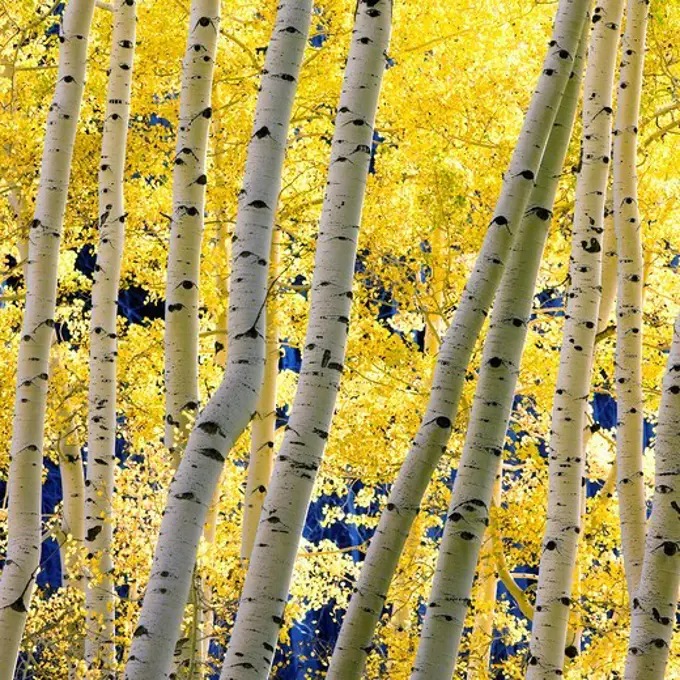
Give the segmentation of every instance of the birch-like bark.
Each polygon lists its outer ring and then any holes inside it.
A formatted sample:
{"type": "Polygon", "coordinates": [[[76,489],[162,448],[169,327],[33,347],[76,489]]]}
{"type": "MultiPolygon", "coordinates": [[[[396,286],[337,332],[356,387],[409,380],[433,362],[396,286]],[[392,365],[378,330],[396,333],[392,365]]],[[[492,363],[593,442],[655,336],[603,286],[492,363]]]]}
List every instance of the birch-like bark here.
{"type": "Polygon", "coordinates": [[[675,322],[674,335],[662,388],[655,445],[655,490],[653,498],[653,509],[649,524],[640,584],[632,601],[631,633],[625,671],[625,680],[664,680],[669,654],[669,650],[675,622],[680,580],[680,411],[680,316],[675,322]]]}
{"type": "Polygon", "coordinates": [[[312,489],[327,441],[344,366],[358,237],[370,159],[375,120],[391,30],[392,0],[359,0],[335,125],[326,191],[319,228],[311,293],[311,304],[299,384],[281,449],[277,457],[268,493],[263,507],[244,587],[220,680],[250,680],[267,677],[272,663],[312,489]]]}
{"type": "MultiPolygon", "coordinates": [[[[561,0],[544,66],[504,182],[503,189],[481,251],[439,352],[428,407],[411,449],[393,487],[384,512],[369,547],[358,583],[349,604],[328,672],[328,680],[347,680],[360,677],[371,643],[375,626],[383,608],[389,587],[405,542],[432,474],[446,448],[464,384],[467,365],[496,291],[516,232],[524,217],[542,156],[571,71],[589,0],[561,0]]],[[[550,218],[550,209],[532,201],[529,216],[544,222],[550,218]]]]}
{"type": "Polygon", "coordinates": [[[585,10],[579,23],[573,68],[557,114],[526,215],[520,226],[516,244],[512,250],[493,310],[483,352],[479,376],[463,452],[457,471],[432,587],[411,680],[450,680],[455,667],[465,616],[469,605],[475,570],[485,530],[488,525],[494,485],[502,463],[502,454],[533,302],[535,284],[549,228],[554,201],[575,118],[581,79],[586,26],[585,10]]]}
{"type": "Polygon", "coordinates": [[[165,323],[165,388],[166,392],[165,443],[171,453],[173,465],[178,465],[182,449],[199,406],[198,369],[199,320],[198,316],[201,245],[204,227],[205,192],[207,183],[206,166],[208,142],[212,113],[212,87],[220,18],[220,0],[192,0],[189,19],[189,29],[183,65],[178,129],[173,171],[173,207],[170,234],[166,286],[165,323]]]}
{"type": "Polygon", "coordinates": [[[649,6],[647,0],[629,0],[627,5],[626,26],[623,37],[617,110],[614,131],[613,175],[614,215],[618,260],[617,329],[615,372],[617,403],[617,485],[624,566],[629,594],[631,599],[638,586],[644,557],[646,509],[643,469],[643,427],[642,358],[644,269],[637,185],[637,137],[644,62],[646,28],[649,6]]]}
{"type": "Polygon", "coordinates": [[[273,467],[274,447],[274,440],[276,425],[276,401],[279,358],[279,339],[274,288],[277,279],[280,255],[280,246],[279,231],[275,230],[272,243],[269,281],[269,292],[266,309],[266,354],[264,380],[251,426],[251,446],[245,496],[241,549],[241,558],[246,560],[250,558],[263,504],[273,467]]]}
{"type": "Polygon", "coordinates": [[[115,471],[117,366],[117,302],[125,233],[124,177],[136,30],[136,0],[116,0],[113,16],[112,42],[99,174],[99,239],[92,294],[92,311],[90,331],[90,375],[88,391],[88,458],[86,488],[85,537],[89,561],[85,657],[88,667],[100,670],[103,678],[113,678],[115,671],[115,591],[112,548],[114,519],[112,513],[115,471]]]}
{"type": "Polygon", "coordinates": [[[570,287],[567,299],[560,360],[553,408],[549,460],[549,484],[547,522],[542,547],[527,678],[536,680],[562,674],[572,592],[573,576],[581,527],[581,492],[584,473],[583,434],[585,424],[585,408],[589,395],[601,289],[602,237],[604,229],[604,212],[610,162],[613,85],[623,0],[605,0],[595,8],[585,77],[581,168],[577,177],[574,219],[570,260],[570,287]]]}
{"type": "Polygon", "coordinates": [[[125,675],[128,680],[167,679],[190,586],[199,541],[227,453],[245,429],[255,409],[264,374],[265,353],[264,314],[272,233],[292,108],[311,18],[311,0],[289,0],[280,4],[264,68],[249,148],[233,243],[230,281],[228,346],[227,365],[222,382],[198,418],[171,486],[138,626],[134,635],[125,675]]]}
{"type": "Polygon", "coordinates": [[[26,300],[19,351],[9,481],[9,506],[7,555],[0,582],[0,680],[12,680],[34,581],[39,567],[41,535],[41,473],[50,348],[53,336],[59,251],[75,137],[85,79],[88,39],[95,0],[70,0],[65,10],[60,33],[61,44],[56,88],[48,116],[35,215],[29,230],[29,249],[26,288],[26,300]]]}

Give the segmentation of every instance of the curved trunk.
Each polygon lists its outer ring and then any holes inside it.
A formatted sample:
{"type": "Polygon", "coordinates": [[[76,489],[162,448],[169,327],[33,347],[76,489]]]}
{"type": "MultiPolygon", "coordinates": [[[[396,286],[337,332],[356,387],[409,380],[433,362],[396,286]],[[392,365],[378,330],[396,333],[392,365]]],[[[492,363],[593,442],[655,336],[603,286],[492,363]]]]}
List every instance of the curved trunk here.
{"type": "MultiPolygon", "coordinates": [[[[349,604],[327,676],[328,680],[347,680],[360,677],[372,639],[375,626],[383,608],[388,589],[404,545],[430,479],[447,444],[464,384],[467,365],[496,291],[516,232],[524,217],[536,174],[568,80],[588,7],[588,0],[562,0],[554,28],[553,39],[544,64],[544,70],[526,116],[495,213],[481,251],[439,352],[428,407],[411,449],[393,487],[385,510],[370,543],[357,586],[349,604]]],[[[550,210],[533,201],[527,216],[533,221],[543,222],[550,218],[550,210]]]]}
{"type": "Polygon", "coordinates": [[[664,680],[675,620],[680,580],[680,523],[678,519],[680,504],[680,316],[675,324],[673,341],[664,378],[656,433],[655,454],[656,463],[653,508],[648,530],[640,584],[632,601],[632,616],[630,641],[624,676],[626,680],[664,680]]]}
{"type": "Polygon", "coordinates": [[[244,587],[221,676],[222,680],[267,678],[273,658],[312,489],[327,440],[344,365],[358,236],[370,158],[375,119],[391,28],[392,0],[359,0],[332,143],[327,186],[319,229],[311,294],[311,305],[299,382],[284,440],[276,462],[269,490],[263,507],[244,587]]]}
{"type": "Polygon", "coordinates": [[[576,38],[574,69],[567,85],[531,198],[527,217],[521,223],[516,245],[512,251],[493,310],[481,360],[481,367],[464,447],[456,475],[430,597],[412,676],[413,680],[435,679],[450,680],[455,664],[482,540],[488,523],[494,485],[501,466],[503,449],[533,302],[535,284],[550,224],[550,217],[575,117],[581,79],[586,26],[584,11],[576,38]]]}
{"type": "Polygon", "coordinates": [[[292,107],[311,17],[311,0],[292,0],[281,2],[267,54],[255,116],[254,133],[250,142],[232,249],[229,308],[228,353],[224,379],[197,420],[170,489],[139,622],[133,638],[125,676],[129,680],[154,680],[167,677],[189,592],[198,544],[227,453],[245,429],[255,409],[263,378],[265,356],[264,317],[271,238],[292,107]]]}
{"type": "Polygon", "coordinates": [[[273,236],[269,278],[270,282],[266,313],[266,354],[264,380],[251,426],[251,446],[246,487],[242,533],[241,558],[246,560],[250,558],[264,500],[271,475],[273,464],[274,439],[276,427],[276,401],[279,358],[279,341],[274,288],[278,274],[280,241],[277,229],[273,236]]]}
{"type": "Polygon", "coordinates": [[[220,0],[192,0],[189,21],[189,30],[183,65],[177,140],[173,171],[173,205],[168,256],[165,313],[165,376],[166,408],[164,441],[172,456],[173,465],[177,466],[199,404],[198,371],[199,320],[198,315],[201,248],[204,224],[205,189],[207,184],[206,165],[208,141],[212,114],[212,86],[220,17],[220,0]]]}
{"type": "Polygon", "coordinates": [[[60,37],[61,45],[56,89],[48,117],[35,215],[29,231],[29,257],[26,287],[26,300],[17,367],[16,391],[8,491],[9,495],[8,542],[6,560],[0,583],[0,680],[12,680],[33,586],[39,565],[41,536],[41,473],[50,348],[53,335],[59,249],[69,182],[71,162],[86,72],[88,38],[94,7],[94,0],[70,0],[65,11],[60,37]]]}
{"type": "Polygon", "coordinates": [[[595,7],[584,90],[582,162],[577,182],[570,266],[571,285],[567,298],[563,336],[553,409],[549,461],[548,511],[541,558],[527,678],[534,680],[562,672],[564,661],[574,570],[581,524],[581,490],[584,473],[583,434],[585,424],[585,407],[590,391],[591,375],[600,298],[602,242],[611,139],[612,91],[623,0],[608,0],[595,7]]]}
{"type": "Polygon", "coordinates": [[[643,427],[642,358],[644,269],[637,187],[637,136],[643,73],[648,4],[639,0],[628,0],[626,27],[623,37],[617,112],[614,128],[614,160],[613,173],[614,213],[618,258],[617,328],[615,371],[617,401],[617,447],[618,491],[623,557],[629,596],[633,596],[639,583],[644,555],[646,512],[643,466],[643,427]]]}
{"type": "Polygon", "coordinates": [[[118,0],[113,15],[112,44],[99,176],[99,237],[92,295],[92,311],[90,333],[90,374],[88,394],[88,456],[86,490],[85,539],[89,555],[89,582],[86,594],[87,621],[85,643],[85,660],[90,668],[101,669],[104,678],[112,678],[115,671],[115,591],[112,549],[114,519],[112,513],[115,468],[117,367],[117,302],[125,233],[124,176],[136,29],[136,0],[118,0]]]}

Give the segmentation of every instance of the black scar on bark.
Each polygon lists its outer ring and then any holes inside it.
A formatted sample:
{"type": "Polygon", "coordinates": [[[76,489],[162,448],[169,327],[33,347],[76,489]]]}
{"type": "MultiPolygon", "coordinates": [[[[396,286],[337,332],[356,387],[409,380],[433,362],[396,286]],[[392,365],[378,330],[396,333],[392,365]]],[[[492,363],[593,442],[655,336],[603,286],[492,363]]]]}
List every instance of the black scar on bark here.
{"type": "Polygon", "coordinates": [[[224,456],[216,449],[212,448],[198,448],[198,453],[212,460],[220,462],[224,462],[225,460],[224,456]]]}

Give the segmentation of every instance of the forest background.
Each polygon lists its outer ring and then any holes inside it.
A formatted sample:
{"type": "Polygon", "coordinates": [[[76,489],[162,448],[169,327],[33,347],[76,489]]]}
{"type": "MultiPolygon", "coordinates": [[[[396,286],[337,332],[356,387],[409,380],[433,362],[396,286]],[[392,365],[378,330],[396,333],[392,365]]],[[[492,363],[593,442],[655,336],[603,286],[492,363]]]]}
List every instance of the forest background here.
{"type": "MultiPolygon", "coordinates": [[[[439,338],[451,317],[481,245],[539,68],[557,3],[527,0],[427,3],[395,2],[391,44],[375,129],[356,271],[345,372],[331,431],[304,532],[273,678],[323,677],[365,548],[425,409],[439,338]]],[[[128,215],[118,314],[119,366],[115,531],[116,641],[121,659],[135,628],[172,469],[164,442],[163,351],[165,280],[181,70],[189,17],[188,1],[140,1],[125,185],[128,215]]],[[[83,614],[62,582],[62,489],[58,468],[64,445],[85,446],[87,427],[89,322],[98,225],[97,182],[112,24],[107,6],[97,8],[90,40],[87,81],[77,138],[59,268],[58,337],[49,392],[45,454],[41,566],[23,643],[18,677],[65,678],[78,649],[83,614]]],[[[0,320],[0,493],[5,499],[20,323],[25,295],[21,251],[33,212],[47,111],[54,87],[63,2],[0,3],[0,246],[3,264],[0,320]]],[[[294,106],[278,214],[279,274],[272,288],[281,356],[277,386],[277,444],[281,439],[296,386],[308,313],[308,294],[334,118],[355,11],[350,0],[317,1],[294,106]]],[[[493,512],[506,570],[531,600],[544,531],[547,484],[546,446],[558,363],[568,267],[579,130],[578,122],[560,187],[537,289],[506,447],[502,503],[493,512]]],[[[644,370],[645,445],[652,444],[661,380],[680,298],[677,273],[680,262],[680,7],[676,0],[655,0],[651,7],[640,126],[639,197],[645,253],[644,370]]],[[[229,250],[259,82],[277,3],[236,0],[223,4],[214,80],[200,295],[200,391],[205,405],[222,375],[229,250]]],[[[587,462],[588,521],[579,553],[580,588],[576,606],[588,644],[566,671],[567,678],[607,678],[624,666],[627,638],[611,610],[625,599],[616,497],[603,501],[615,451],[614,334],[604,318],[598,336],[588,417],[601,428],[589,439],[587,462]]],[[[469,367],[462,404],[451,438],[424,501],[417,540],[410,541],[368,662],[367,677],[408,678],[473,394],[482,345],[480,340],[469,367]]],[[[226,462],[220,488],[214,539],[199,548],[199,571],[210,587],[215,621],[210,652],[218,658],[236,610],[245,571],[240,547],[249,444],[246,434],[226,462]]],[[[521,678],[529,635],[528,620],[504,582],[498,586],[492,650],[493,678],[521,678]]],[[[469,613],[459,674],[474,655],[474,627],[486,603],[469,613]]],[[[680,678],[680,641],[675,638],[668,678],[680,678]]],[[[651,495],[654,455],[646,449],[645,478],[651,495]]]]}

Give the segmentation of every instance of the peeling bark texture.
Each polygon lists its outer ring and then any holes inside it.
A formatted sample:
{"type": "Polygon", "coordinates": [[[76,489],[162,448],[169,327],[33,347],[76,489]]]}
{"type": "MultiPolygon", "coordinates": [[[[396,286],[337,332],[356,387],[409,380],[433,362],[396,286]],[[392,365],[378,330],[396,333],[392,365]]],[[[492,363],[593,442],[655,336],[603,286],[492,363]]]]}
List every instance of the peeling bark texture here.
{"type": "Polygon", "coordinates": [[[16,395],[9,476],[9,505],[7,557],[0,582],[0,680],[12,680],[33,585],[39,566],[41,534],[41,474],[50,348],[53,336],[59,249],[68,189],[71,162],[85,79],[88,39],[95,0],[70,0],[65,10],[60,33],[60,54],[56,88],[48,116],[35,215],[29,230],[29,257],[26,288],[26,299],[17,369],[16,395]]]}
{"type": "Polygon", "coordinates": [[[112,549],[114,519],[112,513],[115,468],[117,367],[117,303],[125,233],[124,177],[136,30],[136,0],[116,0],[113,16],[112,44],[99,174],[99,238],[92,293],[92,311],[90,331],[90,376],[88,392],[88,455],[85,509],[85,543],[88,549],[89,581],[86,596],[87,621],[85,643],[85,659],[89,668],[101,670],[102,678],[113,678],[116,664],[115,649],[115,594],[112,549]]]}
{"type": "Polygon", "coordinates": [[[166,408],[164,440],[176,467],[199,406],[198,374],[199,302],[200,253],[204,226],[205,195],[207,183],[206,166],[208,142],[212,114],[211,99],[220,17],[220,0],[192,0],[186,49],[183,64],[178,131],[173,170],[173,206],[169,245],[166,287],[165,322],[165,374],[166,408]]]}
{"type": "Polygon", "coordinates": [[[265,680],[272,663],[312,489],[328,438],[345,359],[358,235],[368,173],[374,125],[391,30],[392,0],[359,0],[335,125],[325,198],[320,222],[311,292],[311,306],[299,383],[281,449],[277,457],[268,493],[263,507],[244,587],[220,680],[265,680]]]}
{"type": "Polygon", "coordinates": [[[575,118],[581,81],[585,35],[585,11],[579,27],[573,69],[560,104],[525,218],[522,222],[495,300],[481,362],[481,367],[463,451],[457,471],[432,587],[412,675],[413,680],[450,679],[455,668],[465,616],[469,606],[474,576],[485,531],[489,523],[494,486],[501,469],[503,449],[532,308],[536,280],[549,228],[554,201],[575,118]]]}
{"type": "Polygon", "coordinates": [[[617,328],[615,371],[617,406],[617,479],[623,558],[629,595],[633,596],[638,586],[644,557],[646,512],[643,466],[643,432],[644,424],[642,382],[643,301],[644,280],[641,226],[637,190],[637,137],[642,86],[647,20],[649,8],[648,0],[628,0],[626,26],[623,38],[617,110],[614,128],[613,176],[614,214],[618,259],[617,328]]]}
{"type": "Polygon", "coordinates": [[[656,467],[652,514],[649,523],[640,584],[632,601],[631,633],[625,671],[625,680],[663,680],[669,655],[669,650],[675,621],[680,579],[680,523],[678,519],[680,510],[680,316],[675,324],[673,341],[664,378],[656,433],[655,454],[656,467]]]}
{"type": "Polygon", "coordinates": [[[589,396],[601,290],[602,239],[604,228],[604,214],[610,158],[613,85],[623,0],[605,0],[596,7],[592,17],[593,27],[589,45],[584,90],[582,162],[576,185],[575,209],[570,260],[570,287],[567,297],[563,336],[553,409],[549,458],[549,482],[547,522],[543,541],[527,676],[529,680],[552,678],[562,673],[572,592],[573,577],[581,528],[581,490],[584,474],[583,433],[585,425],[585,407],[589,396]]]}
{"type": "Polygon", "coordinates": [[[328,680],[348,680],[360,677],[370,648],[374,629],[383,608],[389,587],[405,542],[432,474],[446,448],[464,384],[467,365],[498,286],[516,232],[525,214],[541,222],[549,220],[551,212],[538,203],[527,209],[535,178],[570,74],[589,4],[587,0],[562,0],[541,75],[505,178],[503,189],[481,251],[439,352],[428,407],[410,451],[400,471],[366,555],[359,581],[351,598],[327,676],[328,680]]]}
{"type": "Polygon", "coordinates": [[[610,187],[607,193],[607,199],[605,204],[604,227],[602,250],[603,254],[601,283],[602,291],[598,317],[597,334],[603,332],[608,326],[616,298],[617,282],[617,257],[616,238],[614,225],[613,202],[613,195],[610,187]]]}
{"type": "Polygon", "coordinates": [[[250,142],[233,243],[230,282],[228,348],[227,365],[222,382],[198,418],[171,486],[138,626],[134,634],[125,676],[129,680],[158,680],[167,678],[190,587],[198,544],[227,453],[245,429],[255,409],[264,374],[265,355],[264,314],[272,233],[292,108],[311,18],[311,0],[293,0],[280,3],[265,63],[255,115],[254,132],[250,142]]]}
{"type": "Polygon", "coordinates": [[[266,312],[266,352],[264,380],[251,426],[251,446],[246,487],[242,533],[241,552],[241,559],[249,559],[251,554],[264,500],[272,471],[274,454],[274,441],[276,426],[276,406],[277,380],[280,350],[274,288],[278,274],[280,242],[278,229],[274,233],[271,252],[269,291],[266,312]]]}

